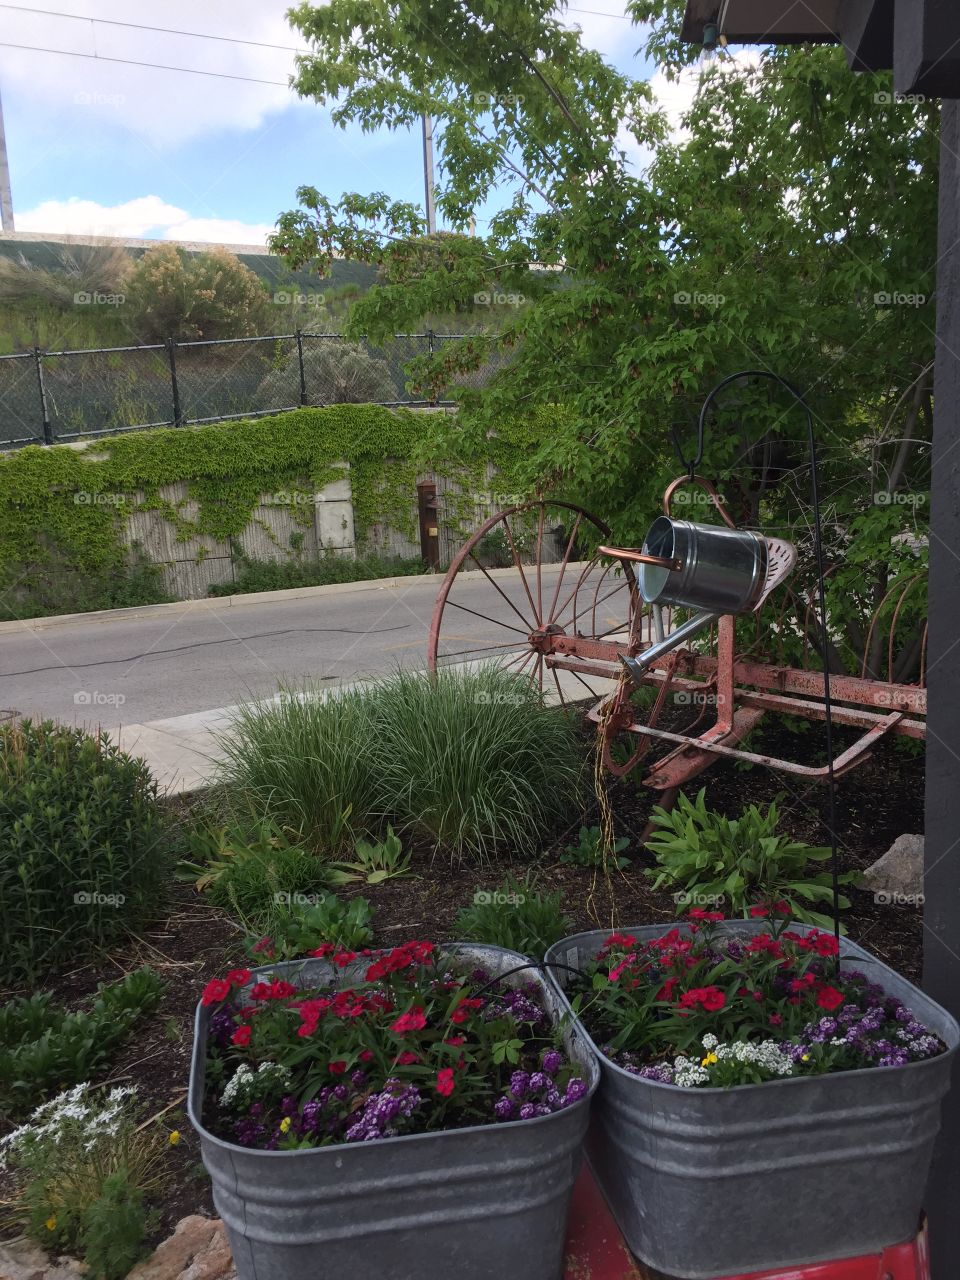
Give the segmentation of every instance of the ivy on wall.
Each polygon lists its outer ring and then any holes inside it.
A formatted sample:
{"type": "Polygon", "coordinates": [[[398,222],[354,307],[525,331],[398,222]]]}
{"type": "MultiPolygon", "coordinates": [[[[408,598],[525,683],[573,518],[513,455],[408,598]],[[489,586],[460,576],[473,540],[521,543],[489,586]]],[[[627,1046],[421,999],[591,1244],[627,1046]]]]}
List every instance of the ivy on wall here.
{"type": "MultiPolygon", "coordinates": [[[[515,471],[529,454],[542,425],[537,418],[471,437],[448,416],[363,405],[302,409],[259,419],[189,428],[133,432],[78,447],[28,447],[0,458],[0,584],[6,586],[23,575],[25,569],[51,557],[77,574],[100,574],[124,567],[129,556],[122,535],[128,517],[138,510],[160,511],[182,542],[203,534],[222,541],[239,535],[249,523],[263,495],[283,491],[308,494],[323,488],[340,474],[336,462],[349,462],[357,544],[361,545],[375,522],[414,537],[413,497],[417,475],[427,470],[456,479],[464,493],[461,512],[453,495],[451,519],[469,518],[474,494],[486,488],[486,466],[492,461],[498,472],[498,490],[510,492],[515,471]],[[187,498],[174,504],[160,491],[179,482],[186,484],[187,498]]],[[[293,504],[294,519],[307,526],[313,517],[309,501],[293,504]]]]}

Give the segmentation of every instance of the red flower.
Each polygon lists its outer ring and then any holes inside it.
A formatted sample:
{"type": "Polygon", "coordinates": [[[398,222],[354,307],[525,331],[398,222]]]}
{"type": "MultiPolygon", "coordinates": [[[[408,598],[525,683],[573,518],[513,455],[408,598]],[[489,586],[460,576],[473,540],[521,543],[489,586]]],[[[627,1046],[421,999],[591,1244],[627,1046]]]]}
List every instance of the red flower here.
{"type": "Polygon", "coordinates": [[[814,948],[819,955],[825,957],[830,957],[838,955],[840,949],[838,939],[833,935],[823,933],[819,933],[815,936],[813,944],[814,948]]]}
{"type": "Polygon", "coordinates": [[[391,1025],[390,1030],[398,1034],[403,1035],[413,1031],[418,1031],[426,1028],[426,1019],[422,1006],[414,1006],[412,1009],[403,1014],[391,1025]]]}
{"type": "Polygon", "coordinates": [[[318,958],[324,958],[332,953],[335,949],[335,945],[328,942],[313,950],[308,953],[311,957],[318,958]]]}
{"type": "Polygon", "coordinates": [[[283,980],[277,980],[269,984],[261,981],[256,983],[251,990],[251,997],[255,1000],[285,999],[296,994],[296,988],[283,980]]]}
{"type": "Polygon", "coordinates": [[[461,1035],[451,1036],[452,1037],[445,1038],[444,1043],[455,1047],[464,1044],[467,1038],[461,1035]]]}
{"type": "Polygon", "coordinates": [[[636,942],[636,938],[633,935],[616,933],[610,935],[606,940],[604,944],[604,949],[608,949],[616,946],[628,948],[633,947],[636,942]]]}
{"type": "Polygon", "coordinates": [[[781,1015],[777,1014],[771,1014],[769,1018],[769,1023],[774,1026],[778,1026],[782,1025],[783,1019],[781,1015]]]}
{"type": "Polygon", "coordinates": [[[437,1092],[442,1096],[447,1097],[453,1093],[455,1086],[453,1069],[449,1068],[443,1068],[438,1071],[436,1085],[437,1092]]]}
{"type": "Polygon", "coordinates": [[[358,1058],[359,1061],[365,1063],[372,1061],[374,1058],[373,1052],[369,1050],[364,1050],[359,1053],[358,1058]]]}
{"type": "Polygon", "coordinates": [[[232,1043],[237,1046],[244,1047],[248,1045],[251,1037],[251,1028],[248,1024],[237,1028],[232,1037],[232,1043]]]}
{"type": "Polygon", "coordinates": [[[419,1055],[409,1050],[401,1052],[396,1059],[396,1064],[402,1066],[411,1065],[419,1061],[419,1055]]]}
{"type": "Polygon", "coordinates": [[[814,974],[806,973],[802,977],[792,980],[788,985],[788,989],[792,992],[797,993],[801,993],[813,986],[816,980],[814,974]]]}
{"type": "Polygon", "coordinates": [[[717,1012],[725,1006],[725,994],[714,985],[701,988],[694,988],[684,993],[678,1002],[681,1009],[688,1009],[695,1008],[698,1004],[705,1012],[717,1012]]]}
{"type": "Polygon", "coordinates": [[[744,945],[744,951],[753,954],[766,953],[778,958],[782,956],[782,949],[778,941],[771,935],[767,933],[762,933],[753,937],[749,942],[744,945]]]}
{"type": "Polygon", "coordinates": [[[461,1024],[468,1020],[471,1010],[481,1008],[484,1003],[482,999],[474,998],[464,998],[460,1002],[450,1017],[450,1021],[455,1024],[461,1024]]]}
{"type": "Polygon", "coordinates": [[[700,908],[693,908],[687,913],[689,918],[704,921],[721,921],[725,918],[722,912],[711,911],[707,911],[700,908]]]}
{"type": "Polygon", "coordinates": [[[252,972],[248,969],[235,969],[229,971],[226,975],[226,981],[237,985],[242,986],[249,982],[252,972]]]}
{"type": "Polygon", "coordinates": [[[757,905],[751,906],[749,910],[749,916],[752,918],[761,918],[769,915],[769,910],[767,906],[758,903],[757,905]]]}
{"type": "Polygon", "coordinates": [[[819,1007],[827,1011],[835,1009],[844,1002],[844,994],[834,987],[829,985],[824,985],[819,990],[816,997],[816,1002],[819,1007]]]}
{"type": "Polygon", "coordinates": [[[258,941],[251,949],[253,954],[266,954],[272,957],[274,949],[272,939],[265,936],[258,941]]]}
{"type": "Polygon", "coordinates": [[[345,1061],[341,1060],[331,1061],[328,1065],[328,1069],[332,1075],[342,1075],[346,1070],[347,1065],[345,1061]]]}
{"type": "Polygon", "coordinates": [[[215,979],[208,982],[203,991],[201,1001],[202,1005],[207,1006],[217,1003],[227,998],[230,993],[231,987],[230,982],[224,979],[215,979]]]}
{"type": "Polygon", "coordinates": [[[679,977],[675,976],[668,977],[655,996],[655,1000],[660,1001],[670,1001],[673,997],[673,992],[674,988],[679,981],[679,977]]]}
{"type": "Polygon", "coordinates": [[[340,951],[332,956],[333,963],[338,967],[344,968],[355,960],[357,953],[353,951],[340,951]]]}

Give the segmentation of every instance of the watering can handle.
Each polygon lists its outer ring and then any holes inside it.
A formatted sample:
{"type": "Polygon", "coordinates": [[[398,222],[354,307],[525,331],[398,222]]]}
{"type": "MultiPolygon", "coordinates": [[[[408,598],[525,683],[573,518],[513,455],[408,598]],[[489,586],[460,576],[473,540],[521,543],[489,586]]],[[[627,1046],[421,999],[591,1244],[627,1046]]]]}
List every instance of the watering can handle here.
{"type": "Polygon", "coordinates": [[[664,493],[663,504],[664,513],[672,518],[671,503],[674,494],[679,488],[692,483],[698,485],[707,493],[722,519],[729,528],[735,530],[737,526],[725,508],[713,484],[704,477],[697,475],[688,475],[684,474],[671,482],[664,493]]]}

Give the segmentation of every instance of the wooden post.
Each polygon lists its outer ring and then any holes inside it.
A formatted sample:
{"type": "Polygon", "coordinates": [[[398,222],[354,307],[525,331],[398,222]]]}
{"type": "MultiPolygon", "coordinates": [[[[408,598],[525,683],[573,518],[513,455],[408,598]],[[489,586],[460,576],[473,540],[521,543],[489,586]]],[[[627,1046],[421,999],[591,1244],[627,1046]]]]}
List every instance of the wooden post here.
{"type": "MultiPolygon", "coordinates": [[[[926,759],[923,988],[960,1019],[960,722],[960,99],[942,103],[936,362],[931,494],[929,601],[928,729],[926,759]]],[[[933,1280],[955,1280],[960,1274],[960,1233],[957,1229],[957,1207],[960,1196],[960,1073],[954,1068],[952,1089],[944,1101],[943,1120],[925,1201],[931,1221],[933,1280]]]]}

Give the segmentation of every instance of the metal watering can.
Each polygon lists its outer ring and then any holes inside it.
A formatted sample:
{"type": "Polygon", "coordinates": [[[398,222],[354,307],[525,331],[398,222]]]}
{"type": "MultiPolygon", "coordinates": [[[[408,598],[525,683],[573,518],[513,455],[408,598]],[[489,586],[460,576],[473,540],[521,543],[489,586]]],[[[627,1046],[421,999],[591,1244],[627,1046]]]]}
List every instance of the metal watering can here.
{"type": "Polygon", "coordinates": [[[727,527],[675,519],[669,514],[670,500],[676,488],[689,478],[683,477],[669,486],[664,498],[665,515],[658,517],[649,528],[641,551],[600,546],[600,552],[639,565],[638,584],[643,601],[651,605],[656,641],[637,658],[621,657],[623,664],[638,678],[668,652],[687,641],[726,615],[755,612],[792,570],[797,560],[797,551],[790,543],[737,528],[709,483],[700,477],[693,477],[708,492],[727,527]],[[665,635],[661,609],[664,604],[699,610],[691,619],[665,635]]]}

